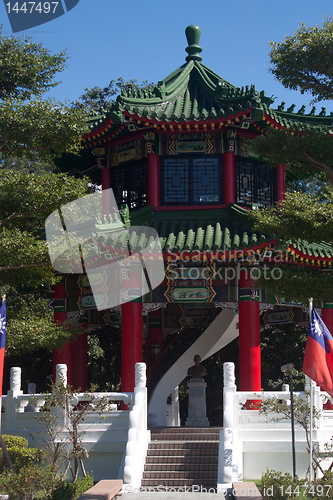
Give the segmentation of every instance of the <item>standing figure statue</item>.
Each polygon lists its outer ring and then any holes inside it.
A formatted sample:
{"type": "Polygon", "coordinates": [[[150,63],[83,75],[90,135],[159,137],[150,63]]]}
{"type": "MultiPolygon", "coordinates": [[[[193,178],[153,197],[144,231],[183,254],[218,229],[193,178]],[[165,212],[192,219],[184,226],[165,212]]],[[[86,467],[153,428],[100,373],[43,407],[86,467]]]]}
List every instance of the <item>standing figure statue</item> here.
{"type": "Polygon", "coordinates": [[[198,354],[194,356],[194,362],[195,364],[188,369],[187,375],[191,377],[192,378],[202,378],[207,375],[207,369],[203,366],[200,364],[201,360],[200,354],[199,356],[198,354]]]}

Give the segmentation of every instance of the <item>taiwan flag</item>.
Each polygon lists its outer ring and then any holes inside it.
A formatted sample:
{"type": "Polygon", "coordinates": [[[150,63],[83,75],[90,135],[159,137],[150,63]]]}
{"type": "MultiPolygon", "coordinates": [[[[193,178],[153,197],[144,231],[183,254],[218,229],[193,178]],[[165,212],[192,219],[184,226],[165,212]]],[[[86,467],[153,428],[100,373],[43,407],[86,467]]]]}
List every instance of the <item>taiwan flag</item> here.
{"type": "Polygon", "coordinates": [[[333,337],[324,323],[316,311],[313,308],[311,315],[303,365],[303,372],[307,375],[324,391],[325,391],[333,397],[333,337]]]}
{"type": "Polygon", "coordinates": [[[6,303],[5,298],[3,298],[1,307],[0,308],[0,398],[2,395],[3,380],[4,362],[5,347],[6,331],[6,303]]]}

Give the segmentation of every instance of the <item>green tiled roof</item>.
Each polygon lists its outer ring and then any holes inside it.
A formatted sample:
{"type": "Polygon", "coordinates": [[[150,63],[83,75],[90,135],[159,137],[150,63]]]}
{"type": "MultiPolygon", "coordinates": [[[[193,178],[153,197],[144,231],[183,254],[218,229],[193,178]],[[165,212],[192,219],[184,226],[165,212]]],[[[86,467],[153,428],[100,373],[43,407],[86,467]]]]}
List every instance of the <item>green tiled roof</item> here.
{"type": "Polygon", "coordinates": [[[160,82],[148,92],[144,94],[140,91],[123,93],[117,98],[118,109],[129,116],[134,115],[139,118],[155,119],[157,122],[164,121],[168,122],[195,121],[226,118],[230,115],[235,116],[240,113],[246,113],[249,108],[256,108],[261,101],[259,92],[253,86],[240,89],[232,85],[200,62],[191,60],[160,82]]]}
{"type": "MultiPolygon", "coordinates": [[[[294,106],[293,105],[285,111],[284,109],[284,105],[280,105],[277,109],[273,109],[264,104],[263,107],[266,119],[268,116],[279,128],[292,128],[292,129],[305,131],[314,127],[323,130],[333,125],[333,113],[327,116],[325,108],[322,109],[318,116],[314,114],[316,108],[312,108],[311,112],[305,115],[305,105],[295,113],[293,112],[294,106]]],[[[268,118],[268,123],[272,122],[268,118]]]]}
{"type": "Polygon", "coordinates": [[[186,34],[188,42],[186,62],[167,77],[148,89],[126,89],[119,95],[110,112],[93,115],[88,123],[91,132],[84,137],[85,146],[99,145],[135,130],[137,126],[159,128],[163,123],[167,128],[174,124],[193,125],[203,125],[209,122],[234,124],[233,120],[239,121],[244,119],[250,123],[250,128],[256,133],[263,131],[268,126],[306,130],[310,127],[318,127],[323,129],[327,126],[333,126],[333,116],[326,116],[325,108],[322,108],[319,114],[315,115],[315,107],[306,115],[304,106],[294,113],[295,104],[284,110],[284,102],[275,109],[269,107],[275,102],[273,98],[266,96],[265,91],[258,92],[253,85],[241,88],[233,85],[224,79],[201,62],[201,50],[199,46],[200,30],[197,26],[191,26],[186,29],[186,34]],[[131,120],[137,124],[131,130],[131,120]]]}
{"type": "MultiPolygon", "coordinates": [[[[333,260],[333,246],[327,243],[309,244],[305,241],[299,241],[284,243],[273,237],[262,234],[251,229],[252,222],[248,215],[248,211],[236,205],[231,204],[225,209],[184,210],[177,210],[155,211],[150,205],[130,214],[131,235],[130,244],[132,252],[141,251],[149,245],[150,241],[145,235],[144,226],[152,227],[157,231],[163,254],[176,254],[185,253],[197,255],[199,253],[227,253],[232,254],[233,251],[245,251],[261,249],[274,246],[277,251],[283,251],[283,262],[294,263],[324,267],[331,267],[333,260]],[[140,229],[135,231],[134,225],[140,229]]],[[[96,224],[95,243],[100,242],[105,248],[109,245],[120,251],[127,251],[128,239],[125,232],[119,233],[107,219],[96,224]]]]}
{"type": "MultiPolygon", "coordinates": [[[[155,211],[149,206],[131,213],[131,226],[140,226],[140,235],[145,231],[141,224],[147,225],[155,229],[158,233],[163,253],[170,252],[199,252],[230,251],[256,248],[267,245],[272,242],[272,237],[266,238],[266,236],[250,229],[250,222],[247,215],[247,211],[235,205],[231,205],[225,209],[195,211],[189,210],[155,211]]],[[[115,241],[114,233],[107,236],[105,228],[100,227],[95,240],[101,241],[104,246],[112,244],[114,248],[126,249],[126,241],[115,241]]],[[[133,251],[140,251],[148,243],[141,237],[137,242],[132,232],[133,251]]]]}

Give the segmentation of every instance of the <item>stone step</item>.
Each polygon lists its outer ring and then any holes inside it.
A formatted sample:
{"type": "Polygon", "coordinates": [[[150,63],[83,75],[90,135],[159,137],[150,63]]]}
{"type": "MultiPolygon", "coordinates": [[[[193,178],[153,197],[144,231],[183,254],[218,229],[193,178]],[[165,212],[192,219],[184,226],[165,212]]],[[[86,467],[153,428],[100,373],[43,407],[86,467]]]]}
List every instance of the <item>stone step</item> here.
{"type": "MultiPolygon", "coordinates": [[[[213,472],[217,472],[218,468],[217,462],[215,465],[209,464],[199,464],[177,463],[168,464],[168,472],[170,473],[182,471],[190,472],[194,473],[213,472]]],[[[144,468],[145,472],[165,472],[166,469],[165,464],[146,464],[144,468]]]]}
{"type": "Polygon", "coordinates": [[[161,451],[162,450],[148,450],[148,456],[151,457],[162,457],[160,456],[169,457],[187,457],[191,456],[196,458],[201,457],[202,459],[215,457],[217,455],[212,452],[212,450],[191,450],[191,452],[188,451],[186,454],[182,449],[178,450],[174,450],[170,449],[171,450],[165,450],[162,456],[161,451]]]}
{"type": "Polygon", "coordinates": [[[211,442],[219,441],[219,434],[212,433],[204,435],[200,434],[185,434],[181,433],[175,434],[168,433],[152,434],[151,432],[151,440],[154,441],[199,441],[208,442],[213,441],[211,442]]]}
{"type": "Polygon", "coordinates": [[[161,491],[167,487],[184,487],[195,486],[203,488],[217,488],[217,483],[216,479],[209,480],[207,477],[195,478],[184,477],[180,478],[176,478],[170,477],[169,479],[165,478],[145,479],[142,480],[141,487],[151,487],[156,488],[160,487],[161,491]]]}
{"type": "Polygon", "coordinates": [[[176,428],[155,428],[151,430],[151,439],[148,449],[142,483],[142,488],[166,488],[182,488],[191,486],[203,489],[216,489],[217,483],[219,438],[220,428],[176,428]]]}
{"type": "Polygon", "coordinates": [[[185,427],[179,428],[171,427],[169,428],[155,428],[151,430],[151,440],[195,440],[208,441],[212,440],[214,441],[219,440],[220,428],[183,428],[185,427]]]}
{"type": "Polygon", "coordinates": [[[170,442],[166,441],[152,441],[148,444],[151,450],[168,450],[172,449],[177,450],[183,449],[184,450],[217,450],[220,442],[204,442],[198,441],[200,442],[190,441],[174,441],[170,442]]]}
{"type": "Polygon", "coordinates": [[[217,455],[205,457],[199,456],[200,457],[184,456],[164,456],[160,456],[148,456],[146,459],[146,465],[162,465],[166,466],[175,464],[184,463],[185,460],[189,464],[197,464],[202,465],[206,464],[213,465],[218,465],[218,459],[217,455]]]}
{"type": "Polygon", "coordinates": [[[164,479],[195,479],[202,482],[203,481],[216,480],[216,472],[212,471],[198,474],[193,474],[193,471],[178,471],[172,472],[168,471],[166,472],[159,472],[157,475],[153,472],[146,472],[144,478],[147,479],[153,479],[155,482],[158,478],[161,482],[158,484],[164,484],[164,479]]]}

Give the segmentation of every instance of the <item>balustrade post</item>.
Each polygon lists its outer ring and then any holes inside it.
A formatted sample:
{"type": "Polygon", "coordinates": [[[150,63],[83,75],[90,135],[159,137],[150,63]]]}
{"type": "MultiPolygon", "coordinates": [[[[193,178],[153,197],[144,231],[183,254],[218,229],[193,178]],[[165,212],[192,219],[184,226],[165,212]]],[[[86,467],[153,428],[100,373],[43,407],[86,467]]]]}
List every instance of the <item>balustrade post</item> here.
{"type": "Polygon", "coordinates": [[[10,388],[7,392],[7,396],[5,402],[5,414],[3,430],[16,430],[17,426],[16,412],[23,412],[25,408],[17,408],[17,397],[24,394],[21,388],[21,367],[12,367],[10,371],[10,388]]]}
{"type": "Polygon", "coordinates": [[[218,480],[218,483],[230,483],[234,480],[233,471],[234,454],[233,450],[235,434],[235,399],[236,395],[235,374],[235,365],[231,362],[225,362],[223,366],[224,387],[223,388],[223,431],[221,431],[220,447],[219,454],[220,459],[219,462],[219,473],[222,472],[222,481],[218,480]]]}

